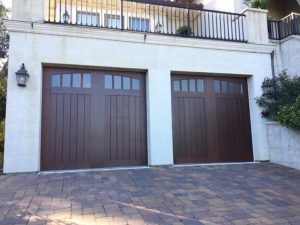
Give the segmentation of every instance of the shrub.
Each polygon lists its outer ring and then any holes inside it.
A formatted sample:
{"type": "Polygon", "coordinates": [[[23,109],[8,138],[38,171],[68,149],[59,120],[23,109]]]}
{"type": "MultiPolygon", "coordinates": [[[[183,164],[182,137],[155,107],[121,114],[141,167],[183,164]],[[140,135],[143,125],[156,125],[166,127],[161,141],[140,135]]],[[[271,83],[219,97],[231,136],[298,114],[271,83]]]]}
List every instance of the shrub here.
{"type": "Polygon", "coordinates": [[[273,89],[270,93],[264,94],[260,97],[256,99],[259,106],[263,108],[261,115],[263,117],[271,120],[280,122],[282,125],[296,129],[300,129],[300,77],[292,77],[288,76],[286,72],[284,71],[274,78],[275,79],[266,78],[263,84],[268,85],[273,83],[273,89]]]}
{"type": "Polygon", "coordinates": [[[300,94],[293,105],[290,105],[282,106],[279,111],[277,117],[278,121],[283,125],[294,129],[300,129],[300,94]]]}
{"type": "MultiPolygon", "coordinates": [[[[295,103],[296,102],[296,98],[300,95],[300,77],[289,77],[285,71],[284,71],[274,78],[273,82],[275,91],[266,95],[262,95],[262,96],[256,99],[257,102],[259,106],[263,108],[262,115],[262,117],[264,117],[271,120],[277,121],[277,116],[279,111],[281,107],[291,105],[295,103]]],[[[265,79],[266,81],[270,82],[270,79],[265,79]]]]}
{"type": "Polygon", "coordinates": [[[189,35],[188,28],[188,26],[186,25],[182,25],[184,26],[179,27],[176,32],[177,35],[186,36],[192,35],[191,34],[192,34],[192,30],[190,27],[190,33],[189,35]]]}

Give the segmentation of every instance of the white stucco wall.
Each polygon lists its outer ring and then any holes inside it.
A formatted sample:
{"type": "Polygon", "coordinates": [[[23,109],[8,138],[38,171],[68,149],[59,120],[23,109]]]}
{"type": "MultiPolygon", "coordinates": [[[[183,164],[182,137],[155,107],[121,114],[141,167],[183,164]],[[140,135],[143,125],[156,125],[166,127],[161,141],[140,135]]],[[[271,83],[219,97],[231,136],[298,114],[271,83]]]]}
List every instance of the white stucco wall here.
{"type": "Polygon", "coordinates": [[[222,11],[232,12],[239,13],[245,9],[246,7],[243,0],[203,0],[201,1],[204,5],[205,10],[206,9],[222,11]]]}
{"type": "Polygon", "coordinates": [[[275,163],[298,169],[300,169],[300,131],[296,131],[282,126],[277,123],[267,123],[268,137],[268,142],[270,150],[270,160],[275,163]]]}
{"type": "Polygon", "coordinates": [[[270,53],[274,47],[270,45],[258,45],[239,43],[212,41],[155,35],[145,35],[141,33],[134,33],[68,26],[43,24],[35,24],[32,29],[30,23],[8,22],[7,26],[11,29],[9,74],[8,79],[8,93],[5,149],[4,172],[18,172],[39,171],[40,167],[41,118],[42,80],[42,67],[43,63],[119,68],[148,70],[147,77],[147,118],[149,165],[166,165],[173,164],[171,92],[170,75],[172,71],[179,71],[199,73],[209,73],[248,76],[248,80],[253,146],[255,160],[269,160],[269,155],[267,141],[267,134],[264,121],[260,116],[260,110],[253,99],[261,94],[261,83],[265,76],[271,75],[270,53]],[[20,88],[16,84],[15,72],[24,61],[30,75],[30,79],[26,88],[20,88]]]}
{"type": "Polygon", "coordinates": [[[296,75],[300,75],[300,37],[298,36],[291,36],[286,39],[281,41],[279,44],[279,49],[281,57],[282,63],[282,69],[287,70],[287,73],[292,76],[296,75]]]}

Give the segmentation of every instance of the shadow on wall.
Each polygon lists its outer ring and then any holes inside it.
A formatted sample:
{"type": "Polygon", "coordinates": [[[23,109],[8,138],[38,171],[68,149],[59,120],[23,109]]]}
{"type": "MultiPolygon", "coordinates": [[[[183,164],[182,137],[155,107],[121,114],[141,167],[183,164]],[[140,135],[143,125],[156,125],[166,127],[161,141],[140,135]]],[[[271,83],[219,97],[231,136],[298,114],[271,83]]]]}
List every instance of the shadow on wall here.
{"type": "Polygon", "coordinates": [[[269,14],[274,20],[279,20],[291,13],[293,12],[296,13],[300,13],[300,0],[299,1],[298,3],[298,0],[269,0],[268,6],[269,14]]]}

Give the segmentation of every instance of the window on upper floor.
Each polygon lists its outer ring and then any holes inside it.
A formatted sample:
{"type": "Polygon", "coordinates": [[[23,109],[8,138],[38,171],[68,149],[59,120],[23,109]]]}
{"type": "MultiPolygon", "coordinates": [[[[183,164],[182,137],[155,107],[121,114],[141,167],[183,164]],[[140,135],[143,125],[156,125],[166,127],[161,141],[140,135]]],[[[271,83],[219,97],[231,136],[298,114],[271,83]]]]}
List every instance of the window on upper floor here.
{"type": "Polygon", "coordinates": [[[129,17],[129,29],[134,30],[148,32],[149,30],[149,19],[140,18],[130,17],[129,17]]]}
{"type": "Polygon", "coordinates": [[[99,24],[99,14],[97,13],[86,12],[82,12],[78,11],[77,14],[77,24],[83,25],[98,26],[99,24]]]}
{"type": "Polygon", "coordinates": [[[112,28],[116,28],[120,29],[121,27],[121,17],[119,15],[115,15],[105,14],[105,27],[112,28]]]}

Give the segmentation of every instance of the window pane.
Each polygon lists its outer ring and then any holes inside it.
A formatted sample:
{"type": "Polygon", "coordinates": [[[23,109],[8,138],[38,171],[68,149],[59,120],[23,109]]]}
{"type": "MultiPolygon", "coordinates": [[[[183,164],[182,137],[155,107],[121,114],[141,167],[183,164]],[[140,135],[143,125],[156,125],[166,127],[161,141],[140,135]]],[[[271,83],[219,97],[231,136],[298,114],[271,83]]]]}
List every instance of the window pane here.
{"type": "Polygon", "coordinates": [[[191,92],[195,92],[196,90],[196,84],[195,80],[189,80],[189,91],[191,92]]]}
{"type": "Polygon", "coordinates": [[[244,85],[240,84],[240,92],[242,95],[244,91],[243,90],[243,86],[244,85]]]}
{"type": "Polygon", "coordinates": [[[91,13],[78,12],[77,15],[77,24],[87,25],[91,25],[95,26],[98,25],[99,15],[94,13],[91,14],[91,13]]]}
{"type": "Polygon", "coordinates": [[[60,77],[62,76],[58,75],[52,75],[52,79],[51,83],[52,87],[60,87],[60,81],[61,83],[60,77]]]}
{"type": "Polygon", "coordinates": [[[118,16],[114,15],[109,15],[107,14],[105,15],[106,19],[106,25],[107,27],[116,28],[121,28],[121,23],[120,16],[116,15],[118,16]]]}
{"type": "Polygon", "coordinates": [[[215,80],[214,83],[214,88],[215,92],[220,93],[221,89],[221,85],[219,80],[215,80]]]}
{"type": "Polygon", "coordinates": [[[72,87],[75,87],[80,88],[81,86],[81,74],[73,74],[72,81],[72,87]]]}
{"type": "Polygon", "coordinates": [[[63,82],[62,86],[65,87],[71,87],[71,74],[63,74],[63,82]]]}
{"type": "Polygon", "coordinates": [[[174,86],[174,91],[179,92],[180,90],[180,81],[175,81],[173,82],[174,86]]]}
{"type": "Polygon", "coordinates": [[[112,89],[112,75],[105,75],[105,88],[108,89],[112,89]]]}
{"type": "Polygon", "coordinates": [[[236,88],[237,84],[233,82],[228,82],[228,92],[233,93],[235,93],[236,92],[236,88]]]}
{"type": "Polygon", "coordinates": [[[114,76],[114,89],[121,89],[121,76],[114,76]]]}
{"type": "Polygon", "coordinates": [[[204,92],[204,81],[201,79],[197,79],[197,91],[200,92],[204,92]]]}
{"type": "Polygon", "coordinates": [[[86,88],[91,88],[91,74],[83,74],[83,87],[86,88]]]}
{"type": "Polygon", "coordinates": [[[133,90],[140,90],[140,81],[137,79],[132,79],[132,86],[133,90]]]}
{"type": "Polygon", "coordinates": [[[228,83],[227,81],[221,81],[221,92],[225,92],[225,94],[228,90],[228,85],[227,87],[228,83]]]}
{"type": "Polygon", "coordinates": [[[146,20],[143,18],[138,18],[130,17],[130,29],[134,30],[145,31],[149,31],[149,21],[147,18],[146,20]]]}
{"type": "Polygon", "coordinates": [[[188,90],[188,81],[186,80],[182,80],[181,83],[182,91],[187,92],[188,90]]]}
{"type": "Polygon", "coordinates": [[[123,89],[128,90],[132,89],[131,88],[130,80],[132,80],[128,77],[123,77],[123,89]]]}

